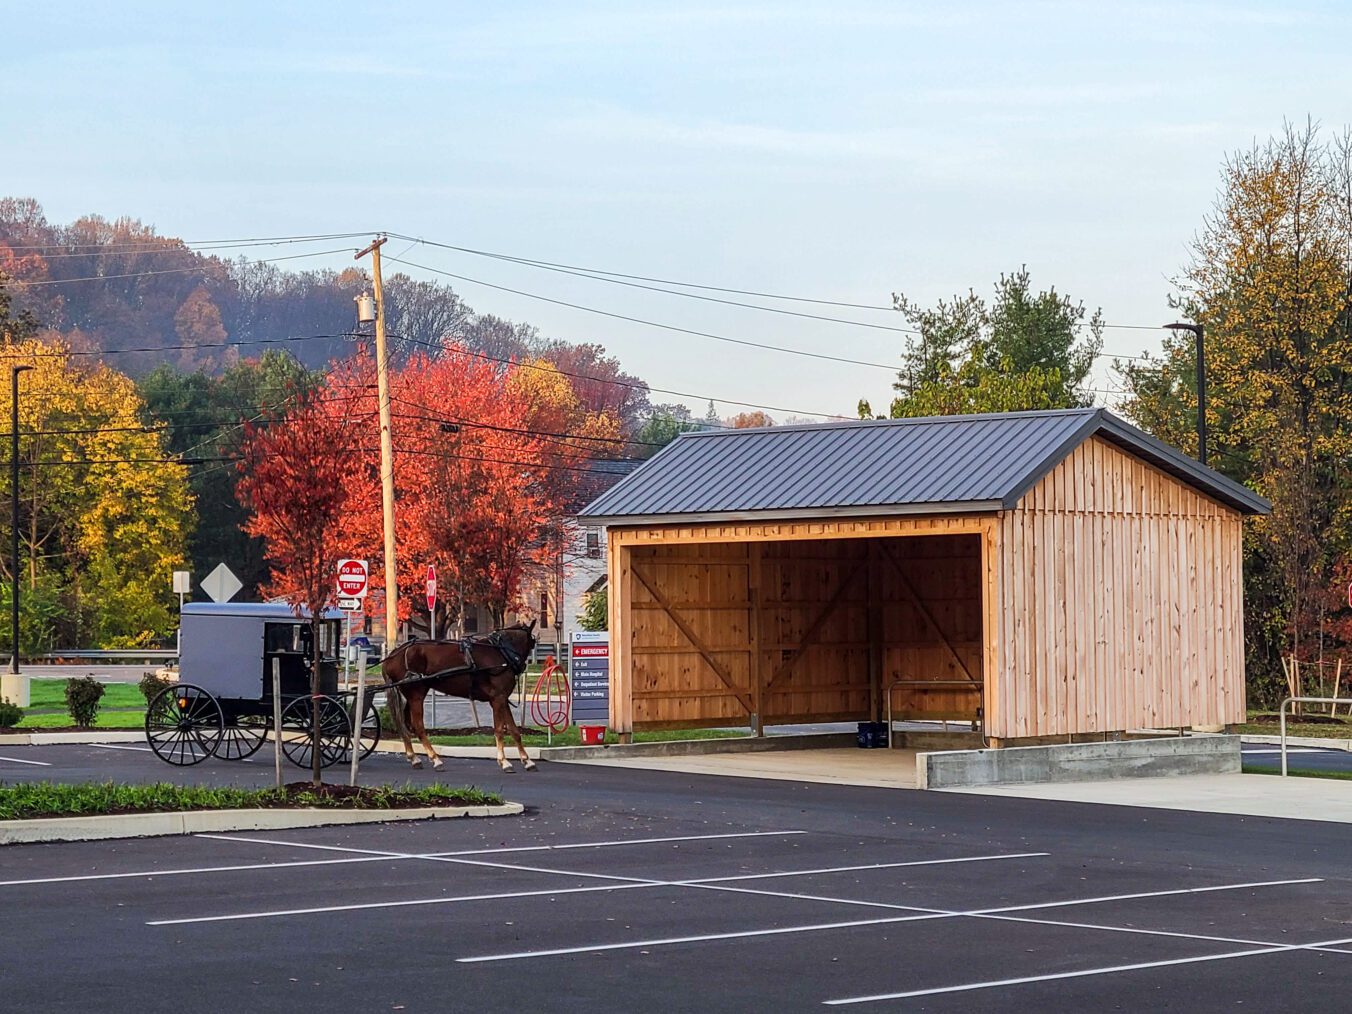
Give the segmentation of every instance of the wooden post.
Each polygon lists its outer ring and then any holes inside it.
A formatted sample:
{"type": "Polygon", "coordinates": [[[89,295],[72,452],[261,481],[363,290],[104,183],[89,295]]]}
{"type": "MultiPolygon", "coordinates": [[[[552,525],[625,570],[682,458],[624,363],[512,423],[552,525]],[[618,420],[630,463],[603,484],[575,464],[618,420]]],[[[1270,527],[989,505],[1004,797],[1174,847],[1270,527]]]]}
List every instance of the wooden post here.
{"type": "MultiPolygon", "coordinates": [[[[865,545],[868,559],[866,582],[866,623],[868,646],[869,707],[870,721],[877,722],[882,719],[882,676],[884,664],[882,589],[878,541],[870,538],[865,545]]],[[[888,731],[890,745],[891,732],[890,727],[888,731]]]]}
{"type": "Polygon", "coordinates": [[[282,710],[280,694],[280,658],[274,656],[272,664],[273,720],[275,776],[276,787],[280,790],[283,786],[282,775],[282,729],[281,716],[282,710]]]}
{"type": "Polygon", "coordinates": [[[632,709],[632,660],[629,648],[632,640],[632,607],[631,549],[620,544],[617,531],[609,530],[608,535],[608,605],[610,636],[610,678],[609,725],[623,744],[632,741],[633,724],[632,709]]]}
{"type": "Polygon", "coordinates": [[[751,684],[753,708],[751,719],[752,732],[754,736],[763,736],[765,711],[763,670],[761,645],[762,637],[761,627],[762,561],[763,548],[761,543],[753,542],[748,545],[749,558],[748,577],[748,616],[749,672],[751,684]]]}

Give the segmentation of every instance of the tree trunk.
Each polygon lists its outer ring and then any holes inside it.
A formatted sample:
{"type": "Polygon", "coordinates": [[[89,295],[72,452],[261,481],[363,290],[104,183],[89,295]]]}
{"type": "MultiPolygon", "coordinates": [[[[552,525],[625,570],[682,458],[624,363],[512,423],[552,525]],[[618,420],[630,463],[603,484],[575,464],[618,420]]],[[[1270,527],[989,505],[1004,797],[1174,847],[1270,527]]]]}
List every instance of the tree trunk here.
{"type": "Polygon", "coordinates": [[[311,701],[311,717],[312,725],[311,736],[312,756],[311,771],[313,783],[317,786],[322,784],[320,745],[320,715],[318,698],[321,684],[321,652],[319,632],[321,623],[320,610],[312,610],[311,627],[312,642],[311,701]]]}

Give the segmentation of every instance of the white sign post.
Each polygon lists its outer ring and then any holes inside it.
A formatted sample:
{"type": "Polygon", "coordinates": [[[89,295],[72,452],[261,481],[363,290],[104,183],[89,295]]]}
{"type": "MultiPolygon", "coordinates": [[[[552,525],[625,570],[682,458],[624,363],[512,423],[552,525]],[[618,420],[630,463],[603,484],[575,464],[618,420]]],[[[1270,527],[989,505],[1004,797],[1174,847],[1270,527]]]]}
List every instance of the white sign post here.
{"type": "MultiPolygon", "coordinates": [[[[361,609],[363,599],[367,596],[369,589],[369,566],[366,560],[347,558],[338,561],[336,575],[336,588],[339,596],[338,605],[345,613],[346,637],[344,647],[344,664],[345,676],[350,683],[350,654],[352,623],[352,612],[361,609]]],[[[352,775],[355,780],[355,761],[352,775]]]]}

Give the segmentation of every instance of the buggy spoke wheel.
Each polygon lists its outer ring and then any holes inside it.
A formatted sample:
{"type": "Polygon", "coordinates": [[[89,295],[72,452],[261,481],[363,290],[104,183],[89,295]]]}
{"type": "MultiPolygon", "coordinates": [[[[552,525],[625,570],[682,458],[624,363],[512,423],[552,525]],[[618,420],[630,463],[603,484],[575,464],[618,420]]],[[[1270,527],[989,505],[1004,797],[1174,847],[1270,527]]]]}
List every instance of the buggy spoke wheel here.
{"type": "Polygon", "coordinates": [[[217,756],[226,760],[241,760],[250,756],[260,749],[267,738],[269,727],[267,720],[261,715],[239,715],[226,724],[221,740],[215,751],[217,756]]]}
{"type": "Polygon", "coordinates": [[[381,734],[381,728],[379,712],[369,694],[365,700],[365,712],[359,731],[360,759],[364,760],[370,755],[379,743],[381,734]]]}
{"type": "Polygon", "coordinates": [[[147,708],[145,725],[148,744],[156,755],[166,762],[179,766],[187,766],[199,763],[214,753],[221,741],[224,729],[224,717],[219,704],[209,692],[190,684],[179,684],[159,692],[147,708]]]}
{"type": "MultiPolygon", "coordinates": [[[[328,696],[317,697],[320,762],[320,767],[327,767],[345,758],[351,742],[348,712],[338,700],[328,696]]],[[[311,698],[306,696],[294,699],[285,708],[282,715],[283,751],[291,762],[302,768],[311,768],[313,744],[312,733],[314,712],[311,698]]]]}

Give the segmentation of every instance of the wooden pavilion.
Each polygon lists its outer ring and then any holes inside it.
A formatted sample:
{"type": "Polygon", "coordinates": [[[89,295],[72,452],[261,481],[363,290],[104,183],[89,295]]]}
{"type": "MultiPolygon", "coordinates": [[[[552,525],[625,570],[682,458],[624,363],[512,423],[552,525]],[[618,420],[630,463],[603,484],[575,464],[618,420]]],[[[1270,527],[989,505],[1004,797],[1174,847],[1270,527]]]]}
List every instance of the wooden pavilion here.
{"type": "Polygon", "coordinates": [[[884,718],[942,718],[971,722],[992,744],[1102,738],[1131,729],[1220,725],[1244,721],[1245,702],[1241,543],[1243,518],[1269,510],[1263,498],[1101,409],[1086,409],[688,433],[584,509],[581,521],[606,526],[609,552],[611,659],[610,726],[622,736],[643,728],[790,724],[884,718]]]}

